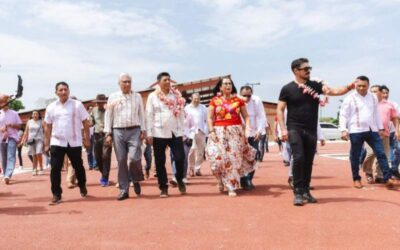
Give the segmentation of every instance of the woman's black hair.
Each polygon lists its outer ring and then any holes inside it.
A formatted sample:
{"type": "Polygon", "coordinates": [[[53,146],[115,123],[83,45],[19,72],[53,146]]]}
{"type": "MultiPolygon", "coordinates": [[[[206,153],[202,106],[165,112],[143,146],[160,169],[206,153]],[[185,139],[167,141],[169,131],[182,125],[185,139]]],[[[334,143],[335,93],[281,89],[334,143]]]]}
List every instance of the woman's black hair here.
{"type": "Polygon", "coordinates": [[[41,113],[37,110],[33,110],[31,114],[30,120],[31,119],[33,119],[33,113],[36,112],[37,112],[39,116],[39,120],[43,120],[42,119],[41,113]]]}
{"type": "Polygon", "coordinates": [[[232,85],[232,90],[231,94],[237,94],[237,90],[234,84],[234,83],[230,77],[224,77],[220,79],[215,86],[213,90],[213,95],[216,96],[220,92],[220,88],[224,79],[229,79],[231,81],[232,85]]]}

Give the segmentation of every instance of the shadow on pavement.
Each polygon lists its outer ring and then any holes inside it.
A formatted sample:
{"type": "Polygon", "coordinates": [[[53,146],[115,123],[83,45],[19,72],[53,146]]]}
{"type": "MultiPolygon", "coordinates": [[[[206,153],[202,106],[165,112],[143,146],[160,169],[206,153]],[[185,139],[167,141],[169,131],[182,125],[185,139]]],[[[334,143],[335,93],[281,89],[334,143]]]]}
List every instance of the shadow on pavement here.
{"type": "Polygon", "coordinates": [[[389,204],[397,206],[400,206],[400,203],[390,202],[392,201],[378,200],[363,198],[351,197],[336,197],[334,198],[320,198],[318,199],[318,203],[322,204],[331,203],[350,202],[376,202],[389,204]]]}

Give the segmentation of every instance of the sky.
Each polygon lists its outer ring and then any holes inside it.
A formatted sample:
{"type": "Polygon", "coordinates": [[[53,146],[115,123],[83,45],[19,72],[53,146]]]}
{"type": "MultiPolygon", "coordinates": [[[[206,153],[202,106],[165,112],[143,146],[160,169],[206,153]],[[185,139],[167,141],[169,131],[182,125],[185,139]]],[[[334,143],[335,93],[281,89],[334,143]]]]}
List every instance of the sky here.
{"type": "MultiPolygon", "coordinates": [[[[156,75],[162,71],[168,71],[175,81],[182,82],[198,80],[230,73],[237,88],[247,83],[260,83],[253,91],[265,101],[277,102],[282,85],[294,80],[289,65],[296,58],[307,57],[313,67],[312,76],[325,80],[330,86],[343,86],[351,82],[359,75],[367,75],[373,84],[386,84],[391,90],[391,99],[400,103],[400,86],[396,79],[400,68],[400,0],[366,0],[362,1],[342,0],[309,1],[275,0],[196,0],[154,1],[150,0],[122,1],[26,1],[0,0],[0,92],[10,94],[15,92],[18,73],[24,78],[24,94],[21,100],[28,110],[40,107],[44,100],[54,97],[54,84],[63,80],[70,84],[71,94],[82,100],[92,99],[99,93],[109,94],[118,90],[118,76],[122,71],[133,75],[133,89],[142,91],[155,81],[156,75]]],[[[335,117],[342,97],[331,97],[329,105],[323,108],[321,115],[335,117]]]]}

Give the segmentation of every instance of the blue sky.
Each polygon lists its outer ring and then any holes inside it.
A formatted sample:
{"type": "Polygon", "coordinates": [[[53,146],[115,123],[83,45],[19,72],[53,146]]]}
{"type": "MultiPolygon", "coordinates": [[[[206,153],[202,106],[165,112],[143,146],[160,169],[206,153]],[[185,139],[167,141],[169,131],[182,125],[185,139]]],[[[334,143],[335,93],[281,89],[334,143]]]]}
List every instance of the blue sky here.
{"type": "MultiPolygon", "coordinates": [[[[119,73],[128,71],[133,77],[133,87],[138,91],[153,83],[158,72],[168,70],[176,81],[183,82],[231,73],[236,86],[249,82],[260,82],[262,86],[256,86],[255,93],[267,101],[277,102],[281,86],[293,79],[290,69],[291,60],[300,57],[308,57],[313,67],[312,75],[323,79],[333,86],[339,86],[349,83],[357,76],[363,74],[370,77],[372,84],[387,84],[391,90],[391,99],[400,102],[400,89],[397,78],[400,67],[400,43],[398,26],[400,22],[400,0],[382,0],[348,1],[340,0],[310,1],[247,1],[243,0],[143,1],[22,1],[0,0],[0,92],[12,93],[16,86],[16,73],[24,77],[25,92],[22,100],[28,109],[36,108],[44,98],[54,97],[54,83],[64,80],[70,83],[71,93],[81,99],[94,98],[97,93],[110,94],[118,89],[117,80],[119,73]]],[[[334,97],[322,112],[322,116],[335,116],[341,97],[334,97]]]]}

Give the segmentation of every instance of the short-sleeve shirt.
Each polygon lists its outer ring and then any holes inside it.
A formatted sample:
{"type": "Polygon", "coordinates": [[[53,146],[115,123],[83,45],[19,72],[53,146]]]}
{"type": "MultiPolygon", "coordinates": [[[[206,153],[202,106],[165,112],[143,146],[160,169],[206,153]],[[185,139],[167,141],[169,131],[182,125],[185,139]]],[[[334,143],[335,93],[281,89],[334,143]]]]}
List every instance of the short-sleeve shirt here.
{"type": "Polygon", "coordinates": [[[240,125],[242,124],[240,114],[240,108],[245,105],[244,101],[238,97],[236,96],[235,96],[228,100],[227,100],[221,97],[214,97],[210,102],[210,106],[214,106],[214,118],[215,116],[214,126],[223,126],[236,125],[240,125]]]}
{"type": "Polygon", "coordinates": [[[69,99],[63,104],[58,100],[52,103],[47,107],[44,121],[48,124],[52,124],[52,131],[50,145],[55,146],[67,147],[68,145],[71,147],[78,147],[82,146],[82,122],[88,119],[89,115],[82,103],[80,101],[69,99]]]}
{"type": "Polygon", "coordinates": [[[318,131],[317,130],[318,121],[319,99],[319,95],[323,93],[322,89],[323,85],[319,82],[309,80],[305,83],[305,87],[309,90],[307,94],[304,87],[303,89],[297,84],[293,81],[285,85],[281,90],[279,98],[280,101],[286,102],[288,111],[286,124],[288,129],[302,129],[314,132],[318,131]]]}
{"type": "MultiPolygon", "coordinates": [[[[12,125],[18,124],[22,124],[22,122],[17,112],[13,110],[9,109],[5,111],[4,110],[0,110],[0,128],[4,128],[8,124],[14,124],[12,125]]],[[[16,141],[19,141],[20,137],[18,135],[18,129],[12,128],[13,127],[8,127],[7,129],[7,133],[5,133],[0,132],[0,140],[4,140],[12,138],[16,141]],[[7,134],[7,139],[6,137],[5,139],[6,135],[7,134]]]]}
{"type": "Polygon", "coordinates": [[[379,113],[380,111],[381,120],[383,124],[384,130],[385,130],[383,134],[386,136],[389,136],[390,134],[390,127],[391,119],[397,118],[397,111],[393,104],[390,102],[386,100],[383,100],[379,102],[378,107],[379,113]]]}

